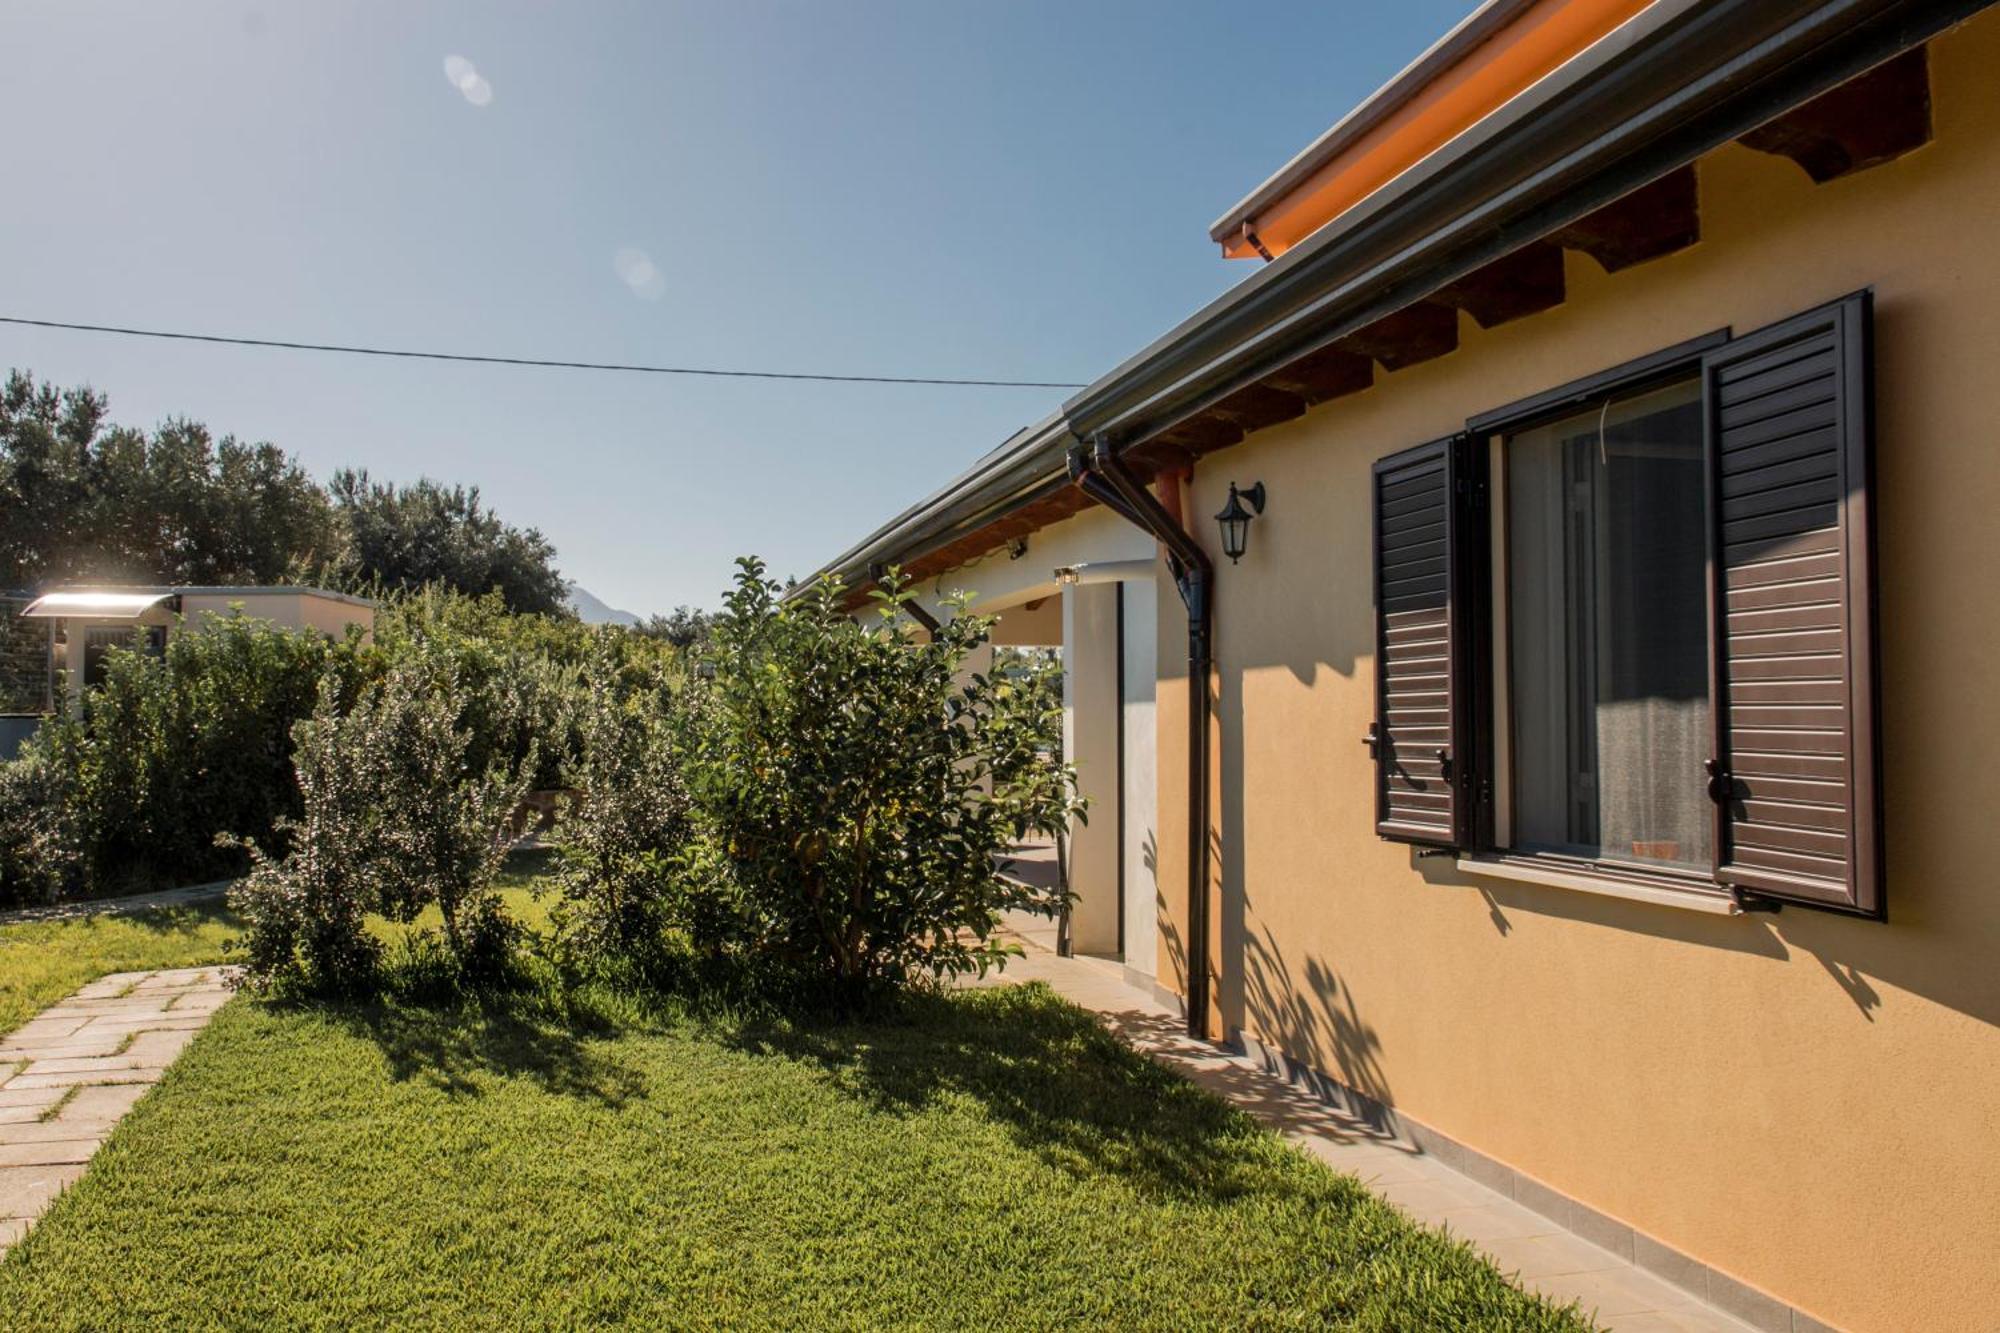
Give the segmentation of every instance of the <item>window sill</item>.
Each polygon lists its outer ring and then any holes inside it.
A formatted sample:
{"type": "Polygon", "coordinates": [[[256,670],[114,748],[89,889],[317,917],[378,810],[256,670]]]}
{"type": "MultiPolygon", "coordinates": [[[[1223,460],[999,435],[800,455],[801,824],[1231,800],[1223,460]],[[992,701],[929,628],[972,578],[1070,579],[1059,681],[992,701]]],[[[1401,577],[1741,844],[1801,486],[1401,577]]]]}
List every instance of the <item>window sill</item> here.
{"type": "Polygon", "coordinates": [[[1733,916],[1742,912],[1733,898],[1722,893],[1639,881],[1638,879],[1579,870],[1568,870],[1522,857],[1460,858],[1455,862],[1459,871],[1476,877],[1542,885],[1709,914],[1733,916]]]}

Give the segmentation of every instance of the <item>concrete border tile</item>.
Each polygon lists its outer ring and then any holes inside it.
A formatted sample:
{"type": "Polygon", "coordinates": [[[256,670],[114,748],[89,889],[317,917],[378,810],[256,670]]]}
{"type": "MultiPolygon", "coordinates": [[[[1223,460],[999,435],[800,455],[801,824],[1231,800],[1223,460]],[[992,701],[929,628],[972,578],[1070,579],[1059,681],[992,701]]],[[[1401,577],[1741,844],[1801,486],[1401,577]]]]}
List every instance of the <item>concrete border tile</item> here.
{"type": "Polygon", "coordinates": [[[1791,1333],[1793,1326],[1791,1307],[1760,1291],[1726,1274],[1710,1268],[1708,1286],[1710,1303],[1764,1333],[1791,1333]]]}

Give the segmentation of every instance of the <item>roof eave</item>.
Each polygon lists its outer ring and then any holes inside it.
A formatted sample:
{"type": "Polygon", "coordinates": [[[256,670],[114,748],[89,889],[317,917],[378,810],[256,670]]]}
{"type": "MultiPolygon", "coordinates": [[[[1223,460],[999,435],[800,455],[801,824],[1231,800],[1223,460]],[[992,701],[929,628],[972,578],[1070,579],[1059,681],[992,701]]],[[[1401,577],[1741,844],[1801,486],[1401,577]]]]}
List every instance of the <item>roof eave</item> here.
{"type": "Polygon", "coordinates": [[[1212,240],[1220,244],[1235,238],[1243,227],[1416,97],[1438,75],[1453,66],[1537,0],[1488,0],[1335,124],[1218,218],[1208,230],[1212,240]]]}
{"type": "Polygon", "coordinates": [[[950,485],[892,521],[826,567],[854,586],[875,562],[903,563],[1000,518],[1066,477],[1066,454],[1072,442],[1103,437],[1122,449],[1151,439],[1242,388],[1651,182],[1976,13],[1994,0],[1658,0],[1649,7],[1319,232],[1300,243],[1065,402],[1060,414],[1003,446],[950,485]]]}
{"type": "Polygon", "coordinates": [[[1346,218],[1303,242],[1065,403],[1063,413],[1079,439],[1105,435],[1123,447],[1158,434],[1243,386],[1599,208],[1914,45],[1992,3],[1985,0],[1661,0],[1349,212],[1346,218]]]}
{"type": "Polygon", "coordinates": [[[935,493],[900,513],[822,568],[821,574],[833,574],[851,588],[870,579],[870,570],[878,564],[898,565],[977,526],[984,519],[1037,496],[1051,479],[1066,477],[1066,455],[1074,440],[1059,414],[1015,435],[935,493]]]}

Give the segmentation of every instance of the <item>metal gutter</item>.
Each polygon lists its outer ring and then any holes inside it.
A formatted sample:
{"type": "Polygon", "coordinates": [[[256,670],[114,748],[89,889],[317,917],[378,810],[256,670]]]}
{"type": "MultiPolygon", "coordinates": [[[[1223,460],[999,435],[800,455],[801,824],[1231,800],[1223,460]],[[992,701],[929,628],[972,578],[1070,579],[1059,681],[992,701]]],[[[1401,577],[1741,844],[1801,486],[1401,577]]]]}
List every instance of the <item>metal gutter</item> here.
{"type": "Polygon", "coordinates": [[[1445,70],[1451,68],[1537,0],[1488,0],[1220,217],[1208,228],[1211,239],[1221,244],[1234,237],[1272,203],[1290,194],[1323,166],[1405,106],[1445,70]]]}
{"type": "Polygon", "coordinates": [[[850,587],[858,585],[876,565],[899,565],[1017,507],[1060,490],[1067,482],[1064,459],[1074,441],[1060,415],[1053,415],[1034,426],[1020,431],[942,488],[902,512],[823,567],[823,572],[836,574],[850,587]]]}
{"type": "Polygon", "coordinates": [[[1983,9],[1992,0],[1660,0],[1354,208],[1065,403],[1064,414],[1078,439],[1108,434],[1120,448],[1157,434],[1242,387],[1627,194],[1983,9]]]}

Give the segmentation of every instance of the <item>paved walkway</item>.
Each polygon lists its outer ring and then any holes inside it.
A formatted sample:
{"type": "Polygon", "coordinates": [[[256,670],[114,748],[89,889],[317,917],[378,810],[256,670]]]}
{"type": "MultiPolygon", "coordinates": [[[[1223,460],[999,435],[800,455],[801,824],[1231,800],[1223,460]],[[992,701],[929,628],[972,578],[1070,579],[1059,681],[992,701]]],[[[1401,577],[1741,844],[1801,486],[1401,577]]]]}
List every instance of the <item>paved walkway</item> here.
{"type": "Polygon", "coordinates": [[[88,1161],[113,1128],[232,994],[220,967],[111,974],[87,985],[0,1040],[0,1255],[20,1239],[55,1196],[81,1176],[88,1161]]]}
{"type": "Polygon", "coordinates": [[[222,898],[237,881],[224,880],[205,884],[115,898],[72,901],[0,912],[0,926],[24,923],[75,919],[94,916],[131,914],[222,898]]]}
{"type": "Polygon", "coordinates": [[[975,985],[1043,980],[1070,1001],[1095,1012],[1105,1024],[1135,1048],[1230,1101],[1336,1169],[1352,1173],[1416,1221],[1444,1228],[1481,1249],[1523,1286],[1562,1302],[1575,1300],[1616,1333],[1670,1333],[1674,1331],[1745,1333],[1743,1324],[1610,1251],[1587,1242],[1543,1216],[1360,1121],[1349,1118],[1312,1093],[1227,1050],[1189,1037],[1180,1016],[1124,982],[1119,964],[1105,960],[1059,957],[1028,939],[1026,957],[1010,961],[1003,974],[975,985]]]}

